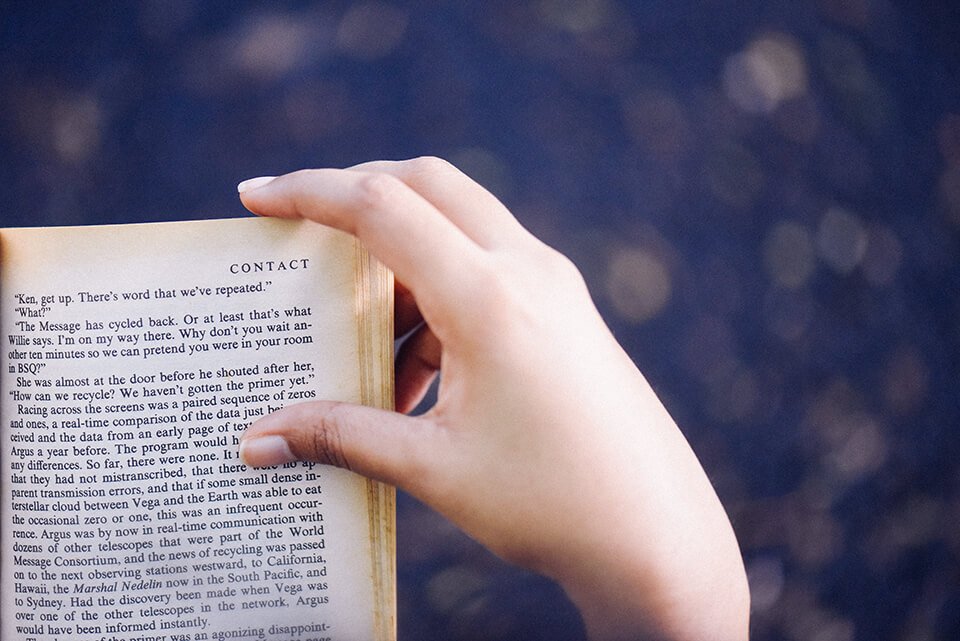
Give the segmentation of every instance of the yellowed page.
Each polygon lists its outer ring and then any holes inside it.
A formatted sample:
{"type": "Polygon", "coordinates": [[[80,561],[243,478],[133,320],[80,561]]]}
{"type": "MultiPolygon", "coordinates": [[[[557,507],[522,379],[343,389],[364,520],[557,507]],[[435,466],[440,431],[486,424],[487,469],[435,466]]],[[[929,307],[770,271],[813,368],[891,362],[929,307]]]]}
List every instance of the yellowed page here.
{"type": "Polygon", "coordinates": [[[237,439],[245,426],[259,415],[292,402],[319,398],[387,405],[391,396],[390,281],[349,236],[313,224],[259,219],[2,231],[0,237],[0,316],[5,344],[2,363],[2,639],[102,639],[325,639],[351,641],[394,638],[393,492],[345,471],[312,464],[293,464],[265,470],[247,470],[237,460],[237,439]],[[373,275],[358,287],[357,274],[373,275]]]}

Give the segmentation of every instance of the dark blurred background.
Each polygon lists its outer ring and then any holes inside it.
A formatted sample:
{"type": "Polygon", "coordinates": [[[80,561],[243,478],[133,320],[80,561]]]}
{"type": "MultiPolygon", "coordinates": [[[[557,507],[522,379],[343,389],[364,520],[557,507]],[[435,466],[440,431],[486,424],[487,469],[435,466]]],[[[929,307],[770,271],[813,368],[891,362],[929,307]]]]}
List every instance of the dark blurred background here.
{"type": "MultiPolygon", "coordinates": [[[[602,313],[678,419],[719,490],[742,543],[752,587],[755,641],[960,640],[960,468],[957,464],[960,200],[960,3],[877,0],[741,0],[335,1],[145,0],[120,2],[3,2],[0,14],[0,225],[56,225],[240,216],[234,185],[244,177],[431,153],[449,158],[497,194],[531,230],[572,257],[583,270],[602,313]]],[[[553,584],[500,563],[419,504],[401,496],[399,512],[400,631],[401,641],[571,640],[584,638],[575,612],[553,584]]]]}

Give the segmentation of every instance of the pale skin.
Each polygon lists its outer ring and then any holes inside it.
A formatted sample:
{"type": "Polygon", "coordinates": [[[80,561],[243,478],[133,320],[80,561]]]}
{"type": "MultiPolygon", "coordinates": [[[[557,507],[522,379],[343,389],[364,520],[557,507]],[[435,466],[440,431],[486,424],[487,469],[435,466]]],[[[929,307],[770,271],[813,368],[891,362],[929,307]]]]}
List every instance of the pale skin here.
{"type": "Polygon", "coordinates": [[[451,165],[438,159],[424,158],[400,162],[373,162],[346,169],[318,169],[246,181],[238,187],[244,205],[256,214],[286,218],[305,218],[355,234],[397,276],[397,331],[415,330],[397,357],[395,412],[322,401],[289,406],[252,424],[241,439],[241,457],[251,466],[268,466],[291,460],[311,460],[340,466],[399,487],[429,505],[502,558],[555,579],[582,613],[589,637],[595,641],[650,638],[689,641],[730,641],[748,638],[749,596],[740,552],[729,520],[696,456],[644,377],[613,337],[594,306],[580,273],[569,260],[528,233],[496,198],[451,165]],[[436,404],[422,416],[408,416],[438,373],[442,373],[436,404]]]}

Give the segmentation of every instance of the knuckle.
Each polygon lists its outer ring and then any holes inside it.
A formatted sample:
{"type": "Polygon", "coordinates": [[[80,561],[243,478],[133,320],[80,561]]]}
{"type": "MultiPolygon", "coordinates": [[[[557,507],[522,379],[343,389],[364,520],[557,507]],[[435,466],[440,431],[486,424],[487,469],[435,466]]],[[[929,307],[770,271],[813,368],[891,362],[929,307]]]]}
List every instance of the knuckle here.
{"type": "Polygon", "coordinates": [[[317,461],[323,463],[346,469],[351,470],[351,464],[343,446],[343,436],[345,428],[343,417],[343,413],[339,410],[339,406],[334,406],[317,421],[310,432],[310,440],[309,445],[317,461]]]}
{"type": "Polygon", "coordinates": [[[526,252],[521,256],[494,256],[478,265],[473,274],[471,294],[478,307],[484,310],[471,327],[482,342],[492,336],[523,335],[542,335],[560,310],[578,306],[590,299],[587,285],[580,271],[568,257],[543,244],[531,252],[526,252]]]}
{"type": "Polygon", "coordinates": [[[474,267],[473,278],[473,288],[477,295],[484,299],[491,301],[491,306],[497,306],[493,303],[508,301],[512,297],[512,293],[517,283],[515,279],[511,277],[511,270],[492,259],[483,261],[474,267]]]}
{"type": "Polygon", "coordinates": [[[568,257],[560,252],[546,246],[546,253],[542,259],[542,263],[544,268],[547,272],[548,277],[563,285],[580,287],[586,285],[582,273],[575,263],[568,257]]]}
{"type": "Polygon", "coordinates": [[[555,287],[566,288],[578,288],[584,284],[584,278],[579,268],[568,256],[548,245],[532,237],[533,243],[527,246],[527,254],[528,264],[533,266],[532,274],[539,286],[551,285],[555,287]]]}
{"type": "Polygon", "coordinates": [[[308,191],[314,186],[316,182],[322,180],[329,173],[329,169],[319,168],[313,168],[309,169],[302,169],[294,171],[286,175],[285,179],[295,184],[302,190],[308,191]]]}
{"type": "Polygon", "coordinates": [[[472,332],[475,336],[485,340],[498,334],[519,321],[528,302],[524,292],[524,281],[512,267],[497,260],[486,260],[477,265],[472,273],[471,296],[483,313],[472,316],[472,332]]]}
{"type": "Polygon", "coordinates": [[[421,156],[405,162],[412,173],[429,176],[438,175],[459,171],[447,160],[434,156],[421,156]]]}
{"type": "Polygon", "coordinates": [[[397,200],[398,195],[404,186],[400,180],[388,174],[376,173],[371,173],[363,176],[357,183],[355,196],[360,206],[366,210],[381,210],[397,200]]]}
{"type": "Polygon", "coordinates": [[[314,204],[314,191],[327,172],[323,169],[302,169],[287,174],[284,178],[292,187],[291,197],[289,199],[289,204],[295,217],[300,218],[315,219],[316,215],[314,204]]]}

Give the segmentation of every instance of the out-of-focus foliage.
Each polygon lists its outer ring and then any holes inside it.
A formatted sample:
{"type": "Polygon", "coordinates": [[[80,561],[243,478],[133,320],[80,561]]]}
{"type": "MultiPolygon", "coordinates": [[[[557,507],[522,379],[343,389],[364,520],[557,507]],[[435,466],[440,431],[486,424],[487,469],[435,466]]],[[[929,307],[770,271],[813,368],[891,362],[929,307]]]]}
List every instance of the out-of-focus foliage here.
{"type": "MultiPolygon", "coordinates": [[[[887,0],[699,0],[629,2],[624,0],[232,2],[143,0],[136,2],[10,2],[0,12],[0,176],[3,225],[81,224],[241,215],[233,187],[239,179],[311,166],[342,166],[369,159],[435,154],[448,157],[500,196],[532,230],[580,264],[603,313],[686,431],[730,511],[745,554],[753,595],[755,641],[929,641],[960,638],[960,504],[958,350],[960,339],[960,5],[946,0],[922,3],[887,0]]],[[[421,506],[405,498],[400,509],[400,638],[435,640],[582,639],[578,618],[553,584],[503,565],[421,506]]]]}

